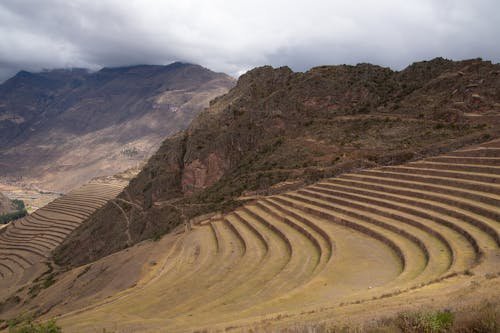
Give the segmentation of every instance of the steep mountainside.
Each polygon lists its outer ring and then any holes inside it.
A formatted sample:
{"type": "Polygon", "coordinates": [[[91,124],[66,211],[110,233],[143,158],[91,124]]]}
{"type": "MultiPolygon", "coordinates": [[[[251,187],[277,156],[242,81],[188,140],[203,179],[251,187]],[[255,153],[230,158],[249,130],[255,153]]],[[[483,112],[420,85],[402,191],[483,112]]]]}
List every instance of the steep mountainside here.
{"type": "Polygon", "coordinates": [[[152,66],[146,65],[118,68],[106,68],[94,73],[81,69],[48,71],[39,73],[20,72],[0,86],[0,177],[7,182],[20,181],[40,188],[58,191],[66,191],[97,176],[110,175],[129,168],[154,153],[163,139],[169,135],[185,128],[198,112],[208,105],[209,100],[226,92],[233,84],[233,79],[224,74],[216,73],[197,65],[174,63],[167,66],[152,66]]]}
{"type": "Polygon", "coordinates": [[[268,67],[257,68],[242,76],[230,92],[212,101],[209,108],[196,117],[187,130],[168,138],[139,174],[121,194],[120,208],[108,203],[70,236],[55,253],[58,263],[75,265],[86,263],[130,245],[144,239],[160,235],[198,215],[233,208],[247,198],[253,198],[257,195],[277,192],[358,168],[401,163],[498,137],[500,108],[500,66],[478,59],[456,62],[439,58],[432,61],[417,63],[400,72],[368,64],[353,66],[325,66],[314,68],[304,73],[295,73],[286,67],[275,69],[268,67]],[[123,210],[127,215],[128,223],[123,223],[123,210]]]}

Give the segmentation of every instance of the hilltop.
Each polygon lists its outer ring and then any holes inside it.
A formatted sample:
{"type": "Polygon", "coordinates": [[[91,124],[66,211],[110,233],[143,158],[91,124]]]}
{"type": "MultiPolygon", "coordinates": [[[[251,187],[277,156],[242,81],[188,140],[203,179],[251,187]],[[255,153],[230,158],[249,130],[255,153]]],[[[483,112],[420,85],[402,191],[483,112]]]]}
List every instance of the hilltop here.
{"type": "Polygon", "coordinates": [[[483,142],[498,137],[500,106],[500,66],[477,59],[456,62],[439,58],[433,60],[416,63],[399,72],[369,64],[316,67],[304,73],[294,72],[287,67],[275,68],[267,66],[254,69],[240,77],[235,87],[226,94],[211,101],[210,107],[198,115],[187,129],[166,139],[144,168],[122,193],[120,207],[110,203],[98,210],[69,237],[55,253],[58,264],[76,266],[90,262],[148,238],[157,238],[193,218],[228,211],[251,199],[300,187],[324,178],[363,168],[397,164],[447,152],[471,144],[483,142]],[[123,210],[127,212],[129,223],[123,223],[123,210]]]}
{"type": "Polygon", "coordinates": [[[91,72],[85,69],[59,69],[34,73],[22,71],[0,85],[0,182],[18,186],[47,191],[65,192],[86,182],[95,177],[112,175],[135,166],[155,152],[165,137],[187,127],[193,118],[215,97],[228,91],[234,80],[225,74],[216,73],[197,65],[182,63],[175,63],[165,66],[143,65],[113,68],[104,68],[96,72],[91,72]]]}

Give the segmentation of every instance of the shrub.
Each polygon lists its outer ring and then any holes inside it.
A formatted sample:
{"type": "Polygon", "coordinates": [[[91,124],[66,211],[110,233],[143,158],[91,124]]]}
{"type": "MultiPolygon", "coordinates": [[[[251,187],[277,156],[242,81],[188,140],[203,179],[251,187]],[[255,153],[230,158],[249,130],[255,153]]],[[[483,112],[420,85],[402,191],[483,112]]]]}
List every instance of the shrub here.
{"type": "Polygon", "coordinates": [[[132,157],[138,155],[139,151],[134,147],[130,147],[132,148],[126,148],[122,149],[121,153],[126,156],[128,157],[132,157]]]}
{"type": "Polygon", "coordinates": [[[426,313],[418,312],[414,312],[404,313],[400,314],[397,321],[400,328],[403,332],[415,333],[419,332],[426,333],[431,333],[444,332],[452,326],[454,317],[450,311],[445,310],[445,311],[428,312],[426,313]]]}
{"type": "Polygon", "coordinates": [[[152,237],[151,239],[155,242],[157,242],[162,239],[162,238],[164,234],[165,233],[159,232],[155,232],[152,237]]]}
{"type": "Polygon", "coordinates": [[[49,288],[52,285],[56,282],[55,278],[55,274],[52,273],[45,279],[42,285],[42,288],[45,289],[49,288]]]}
{"type": "Polygon", "coordinates": [[[58,326],[54,320],[50,320],[44,323],[34,323],[30,321],[25,322],[19,326],[9,327],[9,333],[61,333],[62,329],[58,326]]]}
{"type": "Polygon", "coordinates": [[[31,286],[28,291],[28,295],[32,298],[36,297],[43,289],[46,289],[53,285],[56,281],[55,278],[56,274],[52,272],[53,268],[50,266],[48,271],[47,271],[38,278],[33,281],[34,282],[31,286]]]}
{"type": "Polygon", "coordinates": [[[14,212],[4,214],[0,215],[0,224],[5,224],[9,222],[23,217],[27,215],[27,211],[23,200],[13,199],[12,202],[16,209],[16,211],[14,212]]]}
{"type": "Polygon", "coordinates": [[[307,168],[304,173],[305,180],[309,183],[313,183],[318,181],[323,178],[324,178],[324,175],[322,171],[314,168],[307,168]]]}
{"type": "Polygon", "coordinates": [[[0,224],[5,224],[9,222],[23,217],[27,215],[27,213],[26,209],[23,209],[23,210],[5,214],[1,215],[0,216],[0,224]]]}
{"type": "Polygon", "coordinates": [[[15,199],[13,199],[12,202],[18,211],[21,211],[25,209],[25,204],[23,200],[15,199]]]}

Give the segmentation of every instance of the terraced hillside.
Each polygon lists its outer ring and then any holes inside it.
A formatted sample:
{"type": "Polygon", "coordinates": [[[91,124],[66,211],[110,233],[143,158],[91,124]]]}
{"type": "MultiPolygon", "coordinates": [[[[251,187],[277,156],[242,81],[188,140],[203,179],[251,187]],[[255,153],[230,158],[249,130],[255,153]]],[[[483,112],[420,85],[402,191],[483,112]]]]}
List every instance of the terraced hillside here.
{"type": "MultiPolygon", "coordinates": [[[[276,187],[287,181],[301,186],[360,168],[371,168],[398,164],[440,154],[500,137],[500,65],[477,59],[456,62],[439,58],[433,60],[416,63],[399,72],[378,66],[367,64],[316,67],[302,73],[286,68],[258,67],[241,76],[236,85],[227,94],[213,100],[208,107],[196,117],[187,130],[167,138],[134,179],[120,198],[138,203],[139,207],[130,209],[132,240],[136,243],[171,232],[185,219],[219,211],[227,212],[239,206],[241,197],[276,194],[276,187]]],[[[127,244],[120,209],[110,202],[82,226],[82,232],[73,235],[57,250],[58,264],[73,267],[87,264],[123,249],[127,244]]]]}
{"type": "Polygon", "coordinates": [[[4,298],[20,288],[30,283],[43,272],[47,271],[47,263],[52,251],[56,247],[91,214],[97,209],[116,196],[123,188],[126,182],[109,184],[101,183],[89,183],[57,199],[30,215],[15,221],[0,231],[0,286],[0,298],[4,298]]]}
{"type": "MultiPolygon", "coordinates": [[[[485,274],[491,278],[487,282],[499,286],[500,263],[500,139],[483,144],[459,150],[446,155],[400,165],[364,170],[325,180],[298,190],[259,199],[222,216],[217,216],[191,227],[166,246],[160,241],[157,246],[163,246],[163,257],[153,273],[145,275],[128,290],[91,306],[68,313],[59,308],[46,316],[60,315],[59,320],[66,332],[101,332],[104,328],[119,332],[181,332],[207,329],[248,328],[264,320],[269,325],[283,325],[310,319],[337,319],[348,313],[354,319],[381,310],[390,303],[398,311],[414,302],[429,305],[441,297],[456,297],[470,288],[472,279],[484,279],[485,274]]],[[[30,251],[40,251],[37,243],[31,242],[30,251]]],[[[492,288],[489,296],[498,297],[498,289],[492,288]]]]}

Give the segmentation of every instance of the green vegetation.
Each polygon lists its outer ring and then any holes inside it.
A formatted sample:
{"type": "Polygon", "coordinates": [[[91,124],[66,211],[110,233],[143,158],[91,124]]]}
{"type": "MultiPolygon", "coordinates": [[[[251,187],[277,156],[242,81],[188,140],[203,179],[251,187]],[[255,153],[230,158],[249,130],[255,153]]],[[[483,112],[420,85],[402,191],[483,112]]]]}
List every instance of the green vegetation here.
{"type": "Polygon", "coordinates": [[[11,332],[15,327],[21,326],[19,325],[24,324],[31,323],[33,319],[33,314],[29,313],[21,313],[15,317],[5,321],[11,332]]]}
{"type": "Polygon", "coordinates": [[[130,147],[132,148],[125,148],[121,150],[121,154],[122,154],[128,157],[133,157],[137,155],[138,155],[139,151],[134,147],[130,147]]]}
{"type": "Polygon", "coordinates": [[[50,320],[44,323],[33,323],[31,315],[23,315],[6,322],[9,328],[9,333],[59,333],[63,330],[56,324],[55,320],[50,320]]]}
{"type": "Polygon", "coordinates": [[[152,237],[152,240],[156,242],[160,240],[161,240],[161,239],[164,235],[164,233],[159,232],[155,232],[152,237]]]}
{"type": "Polygon", "coordinates": [[[58,333],[62,332],[61,328],[56,324],[55,320],[50,320],[46,322],[42,323],[37,323],[33,322],[35,315],[32,313],[22,313],[14,318],[4,321],[0,322],[1,324],[5,323],[9,329],[9,333],[58,333]]]}
{"type": "MultiPolygon", "coordinates": [[[[500,331],[499,312],[498,304],[487,303],[477,309],[463,309],[455,313],[449,310],[431,311],[421,311],[401,313],[395,317],[382,319],[376,323],[369,326],[342,325],[340,326],[332,324],[302,325],[282,330],[281,332],[294,333],[307,333],[311,332],[318,333],[401,333],[439,333],[443,332],[456,333],[496,333],[500,331]]],[[[264,329],[263,332],[274,332],[273,330],[269,330],[264,329]]]]}
{"type": "Polygon", "coordinates": [[[0,215],[0,224],[4,224],[9,223],[9,222],[23,217],[27,215],[27,211],[25,210],[23,211],[18,211],[11,213],[0,215]]]}
{"type": "Polygon", "coordinates": [[[28,295],[32,298],[36,297],[39,294],[41,290],[49,288],[52,285],[56,282],[55,278],[56,274],[53,270],[52,264],[48,263],[47,262],[48,267],[47,271],[46,271],[41,275],[33,281],[33,285],[29,288],[28,293],[28,295]]]}
{"type": "Polygon", "coordinates": [[[12,202],[18,211],[21,211],[25,209],[25,206],[24,201],[17,199],[13,199],[12,202]]]}
{"type": "Polygon", "coordinates": [[[16,208],[16,212],[8,213],[0,215],[0,224],[5,224],[9,222],[23,217],[27,215],[28,213],[22,200],[14,199],[12,202],[16,208]]]}
{"type": "Polygon", "coordinates": [[[424,333],[445,332],[452,326],[454,318],[452,311],[444,310],[446,311],[424,312],[412,312],[400,314],[397,320],[397,324],[403,332],[420,332],[424,333]]]}

